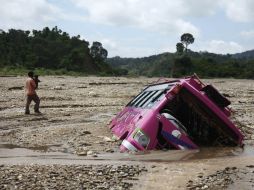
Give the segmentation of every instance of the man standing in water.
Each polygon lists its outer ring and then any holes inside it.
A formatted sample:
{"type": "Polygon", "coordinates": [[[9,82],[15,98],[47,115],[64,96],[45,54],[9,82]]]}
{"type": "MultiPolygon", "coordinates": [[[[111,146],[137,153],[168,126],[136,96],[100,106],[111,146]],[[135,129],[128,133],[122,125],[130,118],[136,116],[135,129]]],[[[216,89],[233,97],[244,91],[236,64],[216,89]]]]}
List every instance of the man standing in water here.
{"type": "Polygon", "coordinates": [[[35,103],[34,108],[34,112],[40,114],[39,108],[40,100],[36,93],[35,88],[36,90],[36,85],[34,79],[33,80],[34,74],[34,73],[30,71],[29,73],[28,71],[28,77],[26,81],[25,87],[26,93],[26,103],[25,114],[30,114],[29,107],[31,103],[32,99],[35,103]]]}

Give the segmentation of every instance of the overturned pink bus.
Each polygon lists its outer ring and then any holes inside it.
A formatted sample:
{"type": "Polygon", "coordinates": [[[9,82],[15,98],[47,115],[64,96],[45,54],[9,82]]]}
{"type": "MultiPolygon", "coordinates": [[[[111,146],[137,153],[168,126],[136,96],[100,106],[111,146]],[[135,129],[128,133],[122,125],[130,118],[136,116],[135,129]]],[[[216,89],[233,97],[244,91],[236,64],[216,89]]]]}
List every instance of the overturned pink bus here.
{"type": "Polygon", "coordinates": [[[120,151],[141,151],[164,148],[173,149],[196,149],[200,146],[210,146],[227,145],[234,146],[243,144],[243,135],[235,125],[230,121],[230,109],[227,107],[231,102],[221,94],[211,85],[206,85],[195,75],[182,79],[169,81],[159,82],[148,86],[132,100],[127,105],[111,122],[109,126],[113,133],[122,141],[120,151]]]}

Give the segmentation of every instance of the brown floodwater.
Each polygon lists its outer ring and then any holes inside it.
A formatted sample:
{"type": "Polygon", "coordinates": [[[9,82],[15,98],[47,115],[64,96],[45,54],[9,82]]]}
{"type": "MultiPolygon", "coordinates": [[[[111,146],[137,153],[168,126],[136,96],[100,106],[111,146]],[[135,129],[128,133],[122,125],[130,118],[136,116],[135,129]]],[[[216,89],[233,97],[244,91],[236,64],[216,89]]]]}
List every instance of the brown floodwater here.
{"type": "Polygon", "coordinates": [[[50,147],[57,146],[57,147],[62,145],[52,145],[37,147],[32,147],[28,148],[20,147],[16,145],[0,143],[0,164],[20,164],[24,163],[51,164],[83,164],[92,163],[96,164],[100,163],[121,162],[163,162],[188,161],[195,160],[216,158],[229,157],[250,156],[254,155],[254,146],[245,146],[244,148],[236,147],[203,147],[197,150],[166,150],[168,151],[159,150],[146,152],[132,153],[123,153],[117,152],[113,153],[99,154],[95,157],[91,155],[87,156],[79,156],[65,152],[52,152],[48,151],[50,147]]]}
{"type": "Polygon", "coordinates": [[[38,151],[46,152],[48,151],[50,147],[60,147],[61,145],[62,144],[58,144],[43,146],[30,147],[26,148],[28,147],[24,147],[17,145],[14,144],[0,143],[0,149],[16,149],[20,148],[33,150],[38,151]]]}

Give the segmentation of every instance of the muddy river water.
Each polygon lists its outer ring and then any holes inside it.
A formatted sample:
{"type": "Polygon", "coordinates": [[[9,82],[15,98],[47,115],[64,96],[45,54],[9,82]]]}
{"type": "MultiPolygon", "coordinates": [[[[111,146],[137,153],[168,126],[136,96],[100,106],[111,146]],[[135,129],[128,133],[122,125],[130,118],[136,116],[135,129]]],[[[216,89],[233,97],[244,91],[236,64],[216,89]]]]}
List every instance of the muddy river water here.
{"type": "Polygon", "coordinates": [[[24,115],[24,92],[23,88],[25,77],[0,77],[0,179],[0,189],[32,189],[36,187],[40,189],[151,189],[254,189],[254,94],[254,81],[250,80],[219,79],[205,80],[206,83],[211,83],[221,92],[230,99],[232,103],[231,107],[234,113],[232,119],[245,135],[245,148],[223,147],[202,147],[198,150],[181,151],[177,150],[161,150],[135,154],[119,153],[119,141],[114,140],[107,126],[112,117],[119,111],[146,85],[158,79],[148,78],[87,77],[69,77],[63,76],[57,77],[51,76],[49,77],[41,77],[41,82],[37,92],[41,99],[41,115],[34,114],[31,106],[31,115],[24,115]]]}
{"type": "MultiPolygon", "coordinates": [[[[243,148],[237,147],[231,147],[202,148],[198,150],[165,150],[167,151],[158,150],[146,152],[136,153],[122,153],[118,152],[112,153],[103,153],[96,156],[97,157],[91,156],[80,156],[68,153],[60,152],[49,152],[47,151],[49,147],[45,146],[43,147],[29,148],[23,148],[15,145],[2,143],[0,146],[0,163],[5,164],[26,164],[30,163],[45,164],[80,164],[95,163],[124,162],[146,162],[167,163],[181,161],[189,161],[207,159],[225,158],[236,157],[250,157],[254,156],[254,147],[248,145],[243,148]]],[[[57,145],[50,145],[53,146],[59,146],[57,145]]]]}

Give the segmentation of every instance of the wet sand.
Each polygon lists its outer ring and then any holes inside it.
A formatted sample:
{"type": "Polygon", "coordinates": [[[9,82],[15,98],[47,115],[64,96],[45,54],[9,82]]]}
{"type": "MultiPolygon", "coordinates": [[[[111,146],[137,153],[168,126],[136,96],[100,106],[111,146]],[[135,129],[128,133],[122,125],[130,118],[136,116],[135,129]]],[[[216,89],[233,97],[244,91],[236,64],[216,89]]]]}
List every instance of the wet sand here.
{"type": "MultiPolygon", "coordinates": [[[[128,187],[123,185],[114,189],[157,189],[233,189],[241,186],[248,190],[254,183],[251,176],[254,169],[247,167],[254,164],[253,150],[254,112],[254,81],[250,80],[218,79],[204,81],[212,84],[233,102],[231,106],[234,111],[233,120],[245,135],[245,150],[238,148],[203,148],[199,151],[153,151],[147,154],[136,155],[120,154],[118,148],[120,143],[113,138],[107,126],[112,117],[148,84],[158,79],[148,78],[83,77],[52,77],[41,77],[42,83],[39,84],[38,94],[41,99],[41,115],[34,114],[31,105],[31,115],[24,115],[25,96],[23,88],[25,77],[0,77],[0,171],[21,171],[20,165],[28,166],[27,171],[33,173],[33,164],[40,168],[44,168],[54,164],[63,166],[70,165],[79,165],[83,166],[92,165],[119,165],[137,165],[145,168],[149,171],[137,174],[139,181],[133,180],[128,187]],[[215,182],[222,178],[224,182],[215,182]],[[227,183],[234,180],[236,183],[227,183]]],[[[99,189],[99,185],[92,188],[99,189]]],[[[9,173],[9,178],[14,174],[9,173]]]]}

